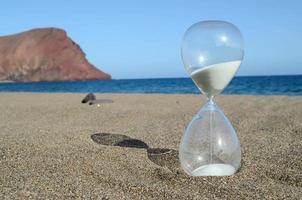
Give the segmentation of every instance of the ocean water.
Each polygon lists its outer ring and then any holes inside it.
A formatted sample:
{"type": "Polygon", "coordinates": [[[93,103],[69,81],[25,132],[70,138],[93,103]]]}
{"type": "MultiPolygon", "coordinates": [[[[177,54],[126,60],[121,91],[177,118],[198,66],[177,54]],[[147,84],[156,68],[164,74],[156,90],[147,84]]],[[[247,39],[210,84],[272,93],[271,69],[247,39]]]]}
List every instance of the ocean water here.
{"type": "MultiPolygon", "coordinates": [[[[177,94],[199,94],[199,91],[190,78],[161,78],[159,79],[130,79],[102,81],[75,81],[53,82],[23,83],[0,83],[0,92],[59,92],[86,93],[90,92],[97,93],[154,93],[177,94]]],[[[252,95],[281,95],[302,96],[302,75],[293,75],[291,76],[255,76],[235,77],[223,92],[223,94],[252,95]]]]}

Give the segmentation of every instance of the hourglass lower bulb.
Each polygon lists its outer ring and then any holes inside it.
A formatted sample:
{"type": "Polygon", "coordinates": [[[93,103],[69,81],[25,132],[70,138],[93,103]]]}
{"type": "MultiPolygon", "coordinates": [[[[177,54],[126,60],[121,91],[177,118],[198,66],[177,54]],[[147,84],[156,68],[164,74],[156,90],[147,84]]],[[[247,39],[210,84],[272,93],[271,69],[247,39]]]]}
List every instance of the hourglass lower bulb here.
{"type": "Polygon", "coordinates": [[[185,34],[182,45],[182,57],[184,64],[192,79],[201,92],[208,96],[208,101],[192,120],[188,126],[181,142],[179,154],[181,165],[185,172],[192,176],[225,176],[234,174],[240,168],[241,155],[240,144],[236,132],[228,119],[215,103],[213,99],[217,95],[226,87],[233,77],[238,69],[243,58],[243,43],[241,35],[238,29],[233,25],[227,22],[221,21],[204,21],[192,25],[185,34]]]}

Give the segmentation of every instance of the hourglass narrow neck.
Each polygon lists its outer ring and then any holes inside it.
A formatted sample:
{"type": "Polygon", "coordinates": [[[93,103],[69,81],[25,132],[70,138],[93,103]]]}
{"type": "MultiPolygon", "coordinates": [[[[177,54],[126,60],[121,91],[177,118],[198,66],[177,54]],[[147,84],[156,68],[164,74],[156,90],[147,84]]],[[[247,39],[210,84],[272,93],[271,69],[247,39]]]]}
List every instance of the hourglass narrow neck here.
{"type": "Polygon", "coordinates": [[[216,103],[214,101],[214,96],[212,96],[208,98],[206,103],[205,108],[210,111],[212,111],[216,109],[216,103]]]}
{"type": "Polygon", "coordinates": [[[213,104],[215,104],[214,100],[214,96],[211,96],[207,98],[207,102],[213,104]]]}
{"type": "Polygon", "coordinates": [[[212,98],[208,98],[207,102],[206,102],[199,112],[199,114],[202,114],[204,112],[212,112],[218,110],[217,106],[213,99],[213,96],[212,98]]]}

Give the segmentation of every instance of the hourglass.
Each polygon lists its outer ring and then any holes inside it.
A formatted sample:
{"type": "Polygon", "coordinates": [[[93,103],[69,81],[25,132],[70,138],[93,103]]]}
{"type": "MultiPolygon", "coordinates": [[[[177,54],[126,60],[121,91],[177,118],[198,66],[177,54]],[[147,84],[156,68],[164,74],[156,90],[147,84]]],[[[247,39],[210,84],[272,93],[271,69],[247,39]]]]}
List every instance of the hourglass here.
{"type": "Polygon", "coordinates": [[[202,21],[191,26],[186,32],[183,38],[181,49],[182,60],[187,71],[194,82],[201,92],[206,95],[208,99],[206,103],[198,113],[193,118],[186,130],[181,142],[180,147],[179,156],[182,167],[186,173],[192,176],[226,176],[234,174],[240,168],[241,154],[240,144],[236,133],[230,122],[214,101],[214,97],[222,92],[232,79],[239,67],[243,58],[244,53],[243,46],[243,39],[241,33],[233,24],[223,21],[202,21]]]}

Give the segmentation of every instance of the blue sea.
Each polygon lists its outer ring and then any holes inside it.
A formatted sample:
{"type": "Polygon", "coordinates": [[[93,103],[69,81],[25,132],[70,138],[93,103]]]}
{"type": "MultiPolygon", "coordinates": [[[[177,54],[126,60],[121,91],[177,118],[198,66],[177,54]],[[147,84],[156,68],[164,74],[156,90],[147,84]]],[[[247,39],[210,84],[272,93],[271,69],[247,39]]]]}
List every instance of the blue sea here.
{"type": "MultiPolygon", "coordinates": [[[[61,92],[84,93],[92,92],[95,93],[154,93],[177,94],[199,94],[199,91],[190,78],[160,78],[156,79],[126,79],[120,80],[98,81],[82,81],[48,82],[22,83],[0,83],[0,92],[61,92]]],[[[250,95],[279,95],[302,96],[302,75],[291,75],[289,76],[253,76],[235,77],[223,92],[223,94],[250,95]]]]}

